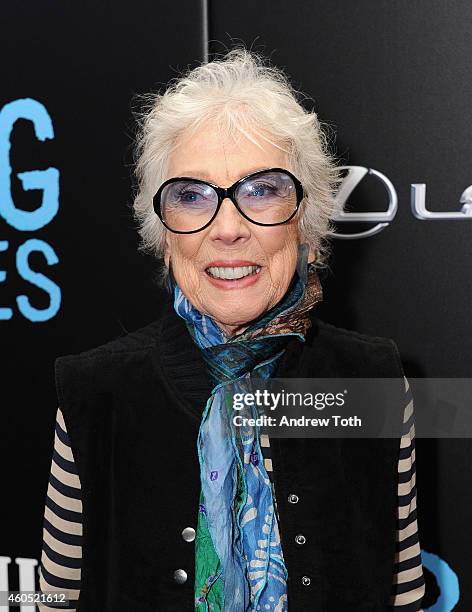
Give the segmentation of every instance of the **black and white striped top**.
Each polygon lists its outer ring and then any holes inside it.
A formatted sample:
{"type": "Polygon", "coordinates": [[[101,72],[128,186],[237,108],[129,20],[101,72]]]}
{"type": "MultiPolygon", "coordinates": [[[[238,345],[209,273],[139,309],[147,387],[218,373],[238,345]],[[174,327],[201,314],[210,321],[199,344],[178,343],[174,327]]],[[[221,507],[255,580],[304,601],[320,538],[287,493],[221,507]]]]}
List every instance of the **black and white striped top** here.
{"type": "MultiPolygon", "coordinates": [[[[46,497],[43,528],[43,544],[40,569],[40,588],[41,592],[68,591],[71,606],[66,610],[75,610],[80,591],[82,547],[82,514],[81,485],[61,408],[57,408],[53,456],[46,497]]],[[[395,564],[390,604],[396,612],[422,611],[421,605],[425,590],[417,523],[415,453],[415,435],[412,397],[408,382],[405,377],[405,398],[404,423],[399,452],[398,471],[398,499],[395,564]]],[[[264,464],[270,476],[273,470],[268,435],[261,435],[261,447],[264,458],[264,464]]],[[[52,611],[54,607],[38,606],[41,610],[52,611]]]]}

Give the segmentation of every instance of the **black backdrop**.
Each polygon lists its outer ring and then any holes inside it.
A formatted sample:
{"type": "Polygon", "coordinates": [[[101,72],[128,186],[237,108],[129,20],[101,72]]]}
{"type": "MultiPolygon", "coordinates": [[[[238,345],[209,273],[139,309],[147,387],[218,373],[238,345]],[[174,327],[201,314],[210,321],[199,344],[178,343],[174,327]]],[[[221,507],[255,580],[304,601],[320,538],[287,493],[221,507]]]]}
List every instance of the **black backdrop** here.
{"type": "MultiPolygon", "coordinates": [[[[157,89],[186,67],[242,41],[288,71],[296,88],[310,95],[321,120],[329,126],[333,149],[343,165],[371,167],[389,177],[398,195],[398,213],[384,229],[373,236],[350,239],[335,238],[330,270],[323,282],[325,297],[319,313],[328,322],[365,333],[393,337],[400,348],[407,376],[470,377],[472,360],[471,275],[472,219],[417,219],[410,206],[411,184],[426,183],[426,207],[431,212],[459,212],[461,196],[471,183],[472,133],[472,5],[465,0],[420,0],[300,1],[261,0],[209,5],[174,0],[93,3],[29,2],[2,5],[0,116],[0,323],[2,342],[2,511],[0,547],[0,590],[32,587],[41,549],[43,506],[51,457],[56,399],[52,368],[56,356],[85,350],[151,321],[159,308],[160,292],[154,281],[156,263],[136,252],[138,241],[130,211],[131,195],[132,102],[135,94],[157,89]],[[31,178],[49,182],[50,205],[43,205],[44,218],[34,225],[11,210],[10,198],[18,211],[33,211],[41,205],[42,188],[25,190],[20,173],[56,169],[31,178]],[[29,112],[38,116],[37,131],[50,125],[49,138],[37,137],[32,121],[20,117],[29,112]]],[[[469,609],[472,604],[471,534],[468,521],[472,511],[472,440],[417,440],[417,465],[419,528],[427,585],[426,610],[469,609]]],[[[389,204],[384,189],[373,177],[365,178],[349,199],[350,210],[384,212],[389,204]]],[[[338,225],[338,234],[363,232],[374,224],[345,222],[338,225]]],[[[470,189],[462,202],[472,202],[470,189]]]]}

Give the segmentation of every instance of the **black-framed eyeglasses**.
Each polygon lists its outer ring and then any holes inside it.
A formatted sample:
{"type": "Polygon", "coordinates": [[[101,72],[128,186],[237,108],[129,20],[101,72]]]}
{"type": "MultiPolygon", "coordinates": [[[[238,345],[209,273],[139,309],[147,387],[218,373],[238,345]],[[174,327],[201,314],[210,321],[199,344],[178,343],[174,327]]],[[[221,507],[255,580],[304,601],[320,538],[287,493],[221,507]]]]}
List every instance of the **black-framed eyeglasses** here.
{"type": "Polygon", "coordinates": [[[153,199],[154,210],[166,228],[175,233],[188,234],[203,230],[210,225],[218,213],[224,199],[229,198],[243,217],[254,224],[264,226],[273,226],[285,223],[294,217],[305,194],[301,182],[288,170],[281,168],[271,168],[258,171],[243,177],[226,189],[203,180],[190,177],[173,177],[162,183],[153,199]]]}

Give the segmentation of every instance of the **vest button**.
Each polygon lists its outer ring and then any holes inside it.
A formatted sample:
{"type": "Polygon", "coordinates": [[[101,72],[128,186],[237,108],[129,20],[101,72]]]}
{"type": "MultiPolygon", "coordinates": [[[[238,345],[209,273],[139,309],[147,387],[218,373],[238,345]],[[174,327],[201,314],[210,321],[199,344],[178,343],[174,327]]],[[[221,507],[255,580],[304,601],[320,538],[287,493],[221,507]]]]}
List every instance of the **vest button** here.
{"type": "Polygon", "coordinates": [[[301,579],[302,585],[305,586],[309,586],[311,583],[311,578],[307,576],[303,576],[301,579]]]}
{"type": "Polygon", "coordinates": [[[295,536],[295,542],[300,545],[302,545],[306,543],[306,539],[304,535],[303,534],[299,534],[295,536]]]}
{"type": "Polygon", "coordinates": [[[299,497],[295,494],[291,493],[293,494],[289,494],[288,498],[288,502],[294,504],[298,503],[299,499],[299,497]]]}
{"type": "Polygon", "coordinates": [[[183,529],[182,534],[181,534],[183,539],[187,542],[192,542],[195,538],[195,530],[191,527],[187,527],[183,529]]]}
{"type": "Polygon", "coordinates": [[[174,581],[179,584],[184,584],[187,580],[187,574],[184,569],[179,569],[174,571],[174,581]]]}

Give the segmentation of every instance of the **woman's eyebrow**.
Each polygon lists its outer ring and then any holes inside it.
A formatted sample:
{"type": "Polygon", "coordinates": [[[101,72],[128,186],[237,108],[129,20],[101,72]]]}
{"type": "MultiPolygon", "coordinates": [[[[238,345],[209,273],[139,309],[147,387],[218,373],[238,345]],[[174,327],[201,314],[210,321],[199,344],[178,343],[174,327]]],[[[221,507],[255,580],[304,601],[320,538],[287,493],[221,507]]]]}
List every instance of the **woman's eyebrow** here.
{"type": "MultiPolygon", "coordinates": [[[[214,182],[211,177],[206,171],[192,170],[185,170],[180,172],[177,176],[186,176],[200,179],[208,181],[213,183],[214,182]]],[[[269,167],[256,167],[248,169],[239,176],[243,177],[258,171],[263,170],[269,169],[269,167]]]]}

